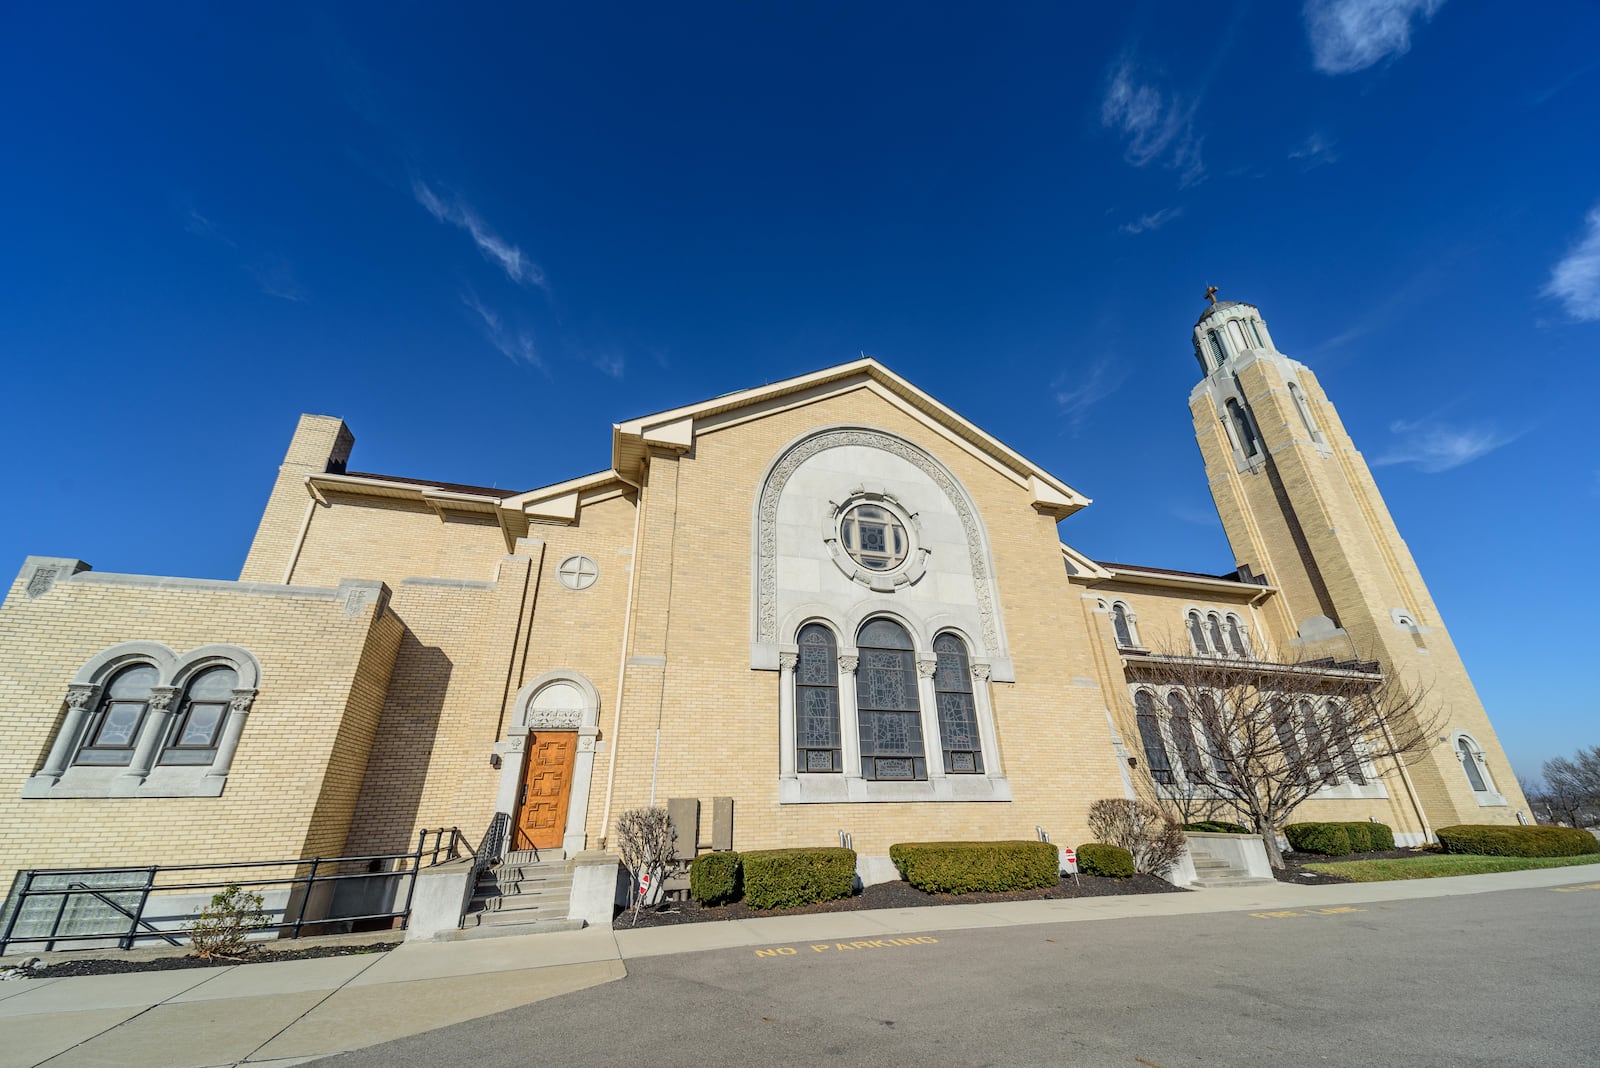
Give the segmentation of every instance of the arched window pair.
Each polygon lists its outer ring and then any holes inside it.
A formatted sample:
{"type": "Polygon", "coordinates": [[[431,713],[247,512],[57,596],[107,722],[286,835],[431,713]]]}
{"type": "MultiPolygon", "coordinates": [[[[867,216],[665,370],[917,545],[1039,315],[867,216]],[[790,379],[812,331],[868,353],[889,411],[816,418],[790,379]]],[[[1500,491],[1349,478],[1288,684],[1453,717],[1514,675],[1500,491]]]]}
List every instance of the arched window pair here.
{"type": "Polygon", "coordinates": [[[24,784],[24,797],[163,796],[215,796],[221,792],[259,681],[260,668],[252,654],[235,646],[207,645],[182,656],[160,642],[134,641],[109,648],[87,662],[66,689],[66,712],[41,768],[24,784]]]}
{"type": "Polygon", "coordinates": [[[1212,781],[1228,781],[1229,773],[1222,739],[1213,734],[1218,722],[1215,704],[1206,696],[1197,718],[1192,715],[1187,698],[1176,690],[1169,692],[1162,710],[1154,693],[1140,688],[1134,695],[1137,727],[1149,774],[1156,784],[1178,788],[1186,787],[1191,791],[1212,781]]]}
{"type": "Polygon", "coordinates": [[[1294,700],[1291,715],[1286,715],[1287,703],[1275,705],[1276,731],[1283,760],[1291,766],[1307,765],[1318,789],[1339,786],[1346,783],[1359,787],[1368,785],[1363,750],[1344,705],[1332,700],[1319,710],[1317,703],[1307,697],[1294,700]]]}
{"type": "Polygon", "coordinates": [[[1199,610],[1191,610],[1186,616],[1187,630],[1195,652],[1199,655],[1244,658],[1250,658],[1252,654],[1246,629],[1238,616],[1231,612],[1224,615],[1215,611],[1208,612],[1203,616],[1199,610]]]}
{"type": "MultiPolygon", "coordinates": [[[[886,618],[868,621],[856,635],[857,654],[854,681],[856,722],[860,746],[861,776],[869,780],[926,780],[928,773],[918,667],[913,640],[902,625],[886,618]]],[[[838,657],[833,631],[818,622],[800,628],[794,678],[795,705],[796,771],[803,773],[844,773],[838,657]]],[[[970,661],[965,641],[949,633],[938,635],[933,644],[932,685],[943,767],[945,774],[981,774],[984,770],[970,661]]]]}

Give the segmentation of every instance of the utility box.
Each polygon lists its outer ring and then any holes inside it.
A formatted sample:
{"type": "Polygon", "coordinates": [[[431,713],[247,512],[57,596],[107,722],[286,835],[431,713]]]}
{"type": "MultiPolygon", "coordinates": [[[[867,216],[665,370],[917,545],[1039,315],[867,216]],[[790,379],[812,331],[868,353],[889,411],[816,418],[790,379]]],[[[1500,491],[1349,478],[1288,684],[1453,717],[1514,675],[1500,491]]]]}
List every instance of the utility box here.
{"type": "Polygon", "coordinates": [[[733,799],[729,797],[718,797],[713,799],[713,819],[712,848],[717,851],[727,851],[733,849],[733,799]]]}
{"type": "Polygon", "coordinates": [[[692,861],[696,856],[699,837],[699,819],[700,801],[696,798],[674,798],[667,801],[667,811],[675,832],[673,857],[675,861],[692,861]]]}

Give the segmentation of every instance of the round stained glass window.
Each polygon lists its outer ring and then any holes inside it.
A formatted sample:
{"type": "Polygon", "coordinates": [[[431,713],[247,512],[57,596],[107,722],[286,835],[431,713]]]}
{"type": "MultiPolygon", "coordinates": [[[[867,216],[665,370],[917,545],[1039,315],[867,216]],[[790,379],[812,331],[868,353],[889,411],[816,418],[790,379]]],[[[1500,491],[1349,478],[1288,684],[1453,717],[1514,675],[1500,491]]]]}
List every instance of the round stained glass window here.
{"type": "Polygon", "coordinates": [[[905,527],[897,515],[886,508],[873,504],[860,504],[848,509],[843,515],[840,524],[840,542],[850,557],[863,567],[880,572],[892,570],[905,561],[910,547],[910,541],[905,527]]]}

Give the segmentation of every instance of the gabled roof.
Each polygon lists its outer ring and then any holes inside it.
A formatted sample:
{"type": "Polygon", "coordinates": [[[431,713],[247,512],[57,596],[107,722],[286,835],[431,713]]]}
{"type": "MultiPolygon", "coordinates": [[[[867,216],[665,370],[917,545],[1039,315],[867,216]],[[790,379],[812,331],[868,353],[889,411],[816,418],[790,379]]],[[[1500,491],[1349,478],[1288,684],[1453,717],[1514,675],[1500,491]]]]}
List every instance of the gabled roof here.
{"type": "Polygon", "coordinates": [[[613,470],[633,476],[638,473],[653,446],[687,452],[699,432],[857,389],[870,389],[1031,492],[1035,507],[1060,519],[1091,503],[1086,497],[874,359],[864,358],[849,363],[614,424],[613,433],[613,470]]]}

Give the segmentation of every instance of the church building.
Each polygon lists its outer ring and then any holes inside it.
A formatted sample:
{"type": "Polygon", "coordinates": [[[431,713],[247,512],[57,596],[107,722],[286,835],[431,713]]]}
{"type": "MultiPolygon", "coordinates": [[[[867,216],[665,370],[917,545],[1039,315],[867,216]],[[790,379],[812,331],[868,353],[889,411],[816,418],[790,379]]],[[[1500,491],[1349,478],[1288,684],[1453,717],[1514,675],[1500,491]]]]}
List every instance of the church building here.
{"type": "Polygon", "coordinates": [[[1142,683],[1163,655],[1236,659],[1314,653],[1428,681],[1448,725],[1416,764],[1383,761],[1307,800],[1295,819],[1382,820],[1410,845],[1453,823],[1517,823],[1528,806],[1442,619],[1362,457],[1311,369],[1280,352],[1255,306],[1217,300],[1192,329],[1200,377],[1188,400],[1206,475],[1235,558],[1213,575],[1094,560],[1071,547],[1070,518],[1091,501],[1052,473],[871,358],[617,423],[599,471],[522,492],[361,471],[352,430],[334,416],[301,416],[237,581],[101,573],[79,559],[27,557],[0,610],[0,886],[20,871],[404,853],[424,828],[457,827],[475,843],[500,823],[499,848],[567,858],[614,849],[617,816],[638,806],[699,799],[698,843],[711,845],[713,810],[733,849],[835,845],[843,832],[868,859],[901,841],[1034,838],[1081,843],[1093,800],[1133,795],[1137,774],[1191,745],[1142,683]]]}

